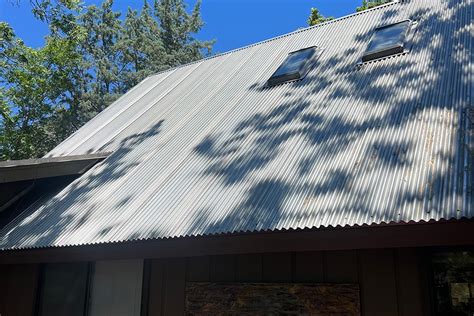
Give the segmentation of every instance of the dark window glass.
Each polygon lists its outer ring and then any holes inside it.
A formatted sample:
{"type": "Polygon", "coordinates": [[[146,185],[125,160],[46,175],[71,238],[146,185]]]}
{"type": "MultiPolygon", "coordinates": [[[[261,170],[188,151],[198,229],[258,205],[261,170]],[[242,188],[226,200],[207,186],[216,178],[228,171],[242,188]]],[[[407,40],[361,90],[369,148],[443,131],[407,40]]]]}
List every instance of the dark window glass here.
{"type": "Polygon", "coordinates": [[[72,316],[80,316],[84,315],[86,294],[87,290],[88,268],[88,263],[70,263],[66,264],[47,264],[44,269],[39,316],[61,316],[65,315],[72,316]]]}
{"type": "Polygon", "coordinates": [[[396,24],[386,26],[376,29],[374,34],[368,47],[367,51],[363,57],[363,61],[365,61],[383,57],[394,54],[404,52],[404,42],[407,31],[411,21],[404,21],[396,24]]]}
{"type": "Polygon", "coordinates": [[[449,316],[453,315],[474,316],[474,251],[459,251],[457,252],[444,252],[434,254],[432,261],[433,266],[434,294],[435,307],[436,315],[444,315],[449,316]]]}
{"type": "Polygon", "coordinates": [[[274,85],[282,83],[288,81],[302,79],[306,75],[309,70],[311,66],[311,62],[316,52],[317,47],[310,47],[305,49],[290,53],[287,58],[283,61],[282,65],[278,68],[268,81],[269,85],[274,85]]]}

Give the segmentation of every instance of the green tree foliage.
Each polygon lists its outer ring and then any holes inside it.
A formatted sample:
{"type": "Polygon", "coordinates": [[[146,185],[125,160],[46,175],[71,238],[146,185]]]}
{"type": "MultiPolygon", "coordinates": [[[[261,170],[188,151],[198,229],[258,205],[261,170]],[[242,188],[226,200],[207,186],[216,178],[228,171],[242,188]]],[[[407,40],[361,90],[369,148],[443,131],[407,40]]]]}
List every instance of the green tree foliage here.
{"type": "Polygon", "coordinates": [[[370,0],[372,1],[363,0],[362,3],[362,5],[356,8],[356,12],[364,11],[365,10],[382,5],[389,2],[394,1],[392,0],[370,0]]]}
{"type": "Polygon", "coordinates": [[[160,1],[155,1],[155,14],[160,24],[161,30],[161,37],[164,48],[167,55],[167,62],[169,66],[174,66],[192,61],[200,58],[203,49],[209,53],[212,47],[213,41],[200,42],[191,36],[196,33],[202,28],[203,24],[200,15],[200,10],[201,2],[198,1],[191,14],[187,14],[182,0],[162,0],[160,1]]]}
{"type": "Polygon", "coordinates": [[[112,8],[113,0],[105,0],[100,7],[92,6],[88,7],[85,13],[80,17],[81,25],[87,30],[87,34],[82,44],[82,51],[86,63],[86,67],[90,69],[87,75],[89,88],[86,92],[92,95],[87,99],[96,111],[100,112],[120,94],[123,93],[121,86],[121,73],[128,70],[120,64],[120,57],[121,53],[117,46],[122,30],[122,25],[120,19],[120,13],[114,12],[112,8]]]}
{"type": "Polygon", "coordinates": [[[124,72],[121,81],[125,90],[133,86],[138,83],[141,79],[149,75],[169,68],[169,66],[165,61],[166,54],[161,37],[161,30],[154,16],[153,10],[146,1],[140,13],[136,10],[128,9],[119,41],[116,48],[121,52],[120,58],[121,58],[120,64],[124,65],[129,71],[124,72]]]}
{"type": "Polygon", "coordinates": [[[191,13],[187,13],[183,0],[156,0],[151,5],[145,1],[140,11],[129,9],[124,19],[113,8],[113,0],[106,0],[99,6],[83,7],[78,0],[31,0],[33,12],[37,18],[48,24],[50,31],[43,47],[36,49],[27,46],[15,34],[13,29],[6,23],[0,23],[0,160],[40,157],[137,83],[150,74],[202,58],[211,52],[213,41],[199,41],[193,37],[203,25],[200,15],[200,1],[196,4],[191,13]]]}
{"type": "MultiPolygon", "coordinates": [[[[317,8],[311,8],[311,13],[307,21],[308,25],[311,26],[315,25],[332,20],[335,18],[333,17],[325,17],[321,14],[317,8]]],[[[362,0],[362,5],[356,8],[356,12],[364,11],[365,10],[382,5],[386,3],[392,2],[394,0],[362,0]]]]}
{"type": "Polygon", "coordinates": [[[311,8],[311,13],[309,17],[307,22],[309,26],[317,25],[318,24],[329,21],[334,19],[334,17],[325,17],[321,14],[317,8],[311,8]]]}
{"type": "Polygon", "coordinates": [[[1,23],[0,28],[0,101],[1,107],[0,130],[0,158],[17,159],[41,155],[53,145],[55,137],[51,133],[51,119],[67,97],[67,89],[70,84],[68,78],[69,72],[76,67],[75,63],[81,60],[76,51],[75,43],[66,38],[47,37],[45,46],[39,49],[34,49],[27,46],[19,39],[15,35],[13,31],[6,23],[1,23]]]}

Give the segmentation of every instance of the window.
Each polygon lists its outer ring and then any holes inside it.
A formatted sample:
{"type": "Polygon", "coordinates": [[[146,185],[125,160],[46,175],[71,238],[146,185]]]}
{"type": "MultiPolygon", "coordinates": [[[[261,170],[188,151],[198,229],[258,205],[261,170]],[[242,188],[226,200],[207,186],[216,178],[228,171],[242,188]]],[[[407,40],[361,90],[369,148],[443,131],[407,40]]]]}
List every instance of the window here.
{"type": "Polygon", "coordinates": [[[88,263],[72,263],[70,264],[49,264],[45,265],[43,275],[43,281],[40,299],[39,312],[40,316],[64,315],[79,316],[84,315],[86,296],[88,273],[88,263]]]}
{"type": "Polygon", "coordinates": [[[121,260],[119,261],[102,261],[96,262],[92,284],[89,313],[90,316],[112,315],[121,316],[140,316],[142,287],[143,267],[143,260],[121,260]]]}
{"type": "Polygon", "coordinates": [[[442,252],[433,254],[432,263],[434,295],[435,311],[435,315],[474,315],[474,251],[453,251],[451,252],[442,252]]]}
{"type": "Polygon", "coordinates": [[[408,20],[389,25],[384,26],[376,29],[374,34],[368,47],[366,52],[362,58],[363,62],[387,56],[404,52],[405,46],[405,38],[409,28],[411,22],[408,20]]]}
{"type": "Polygon", "coordinates": [[[277,70],[273,74],[268,81],[268,85],[271,86],[277,85],[285,82],[303,79],[311,68],[313,59],[316,55],[317,49],[315,46],[311,47],[300,50],[290,53],[277,70]]]}
{"type": "Polygon", "coordinates": [[[43,271],[38,309],[38,316],[60,316],[64,315],[73,316],[100,316],[104,315],[125,316],[140,316],[141,308],[143,268],[143,260],[119,260],[115,261],[100,261],[93,264],[88,263],[46,264],[43,271]]]}

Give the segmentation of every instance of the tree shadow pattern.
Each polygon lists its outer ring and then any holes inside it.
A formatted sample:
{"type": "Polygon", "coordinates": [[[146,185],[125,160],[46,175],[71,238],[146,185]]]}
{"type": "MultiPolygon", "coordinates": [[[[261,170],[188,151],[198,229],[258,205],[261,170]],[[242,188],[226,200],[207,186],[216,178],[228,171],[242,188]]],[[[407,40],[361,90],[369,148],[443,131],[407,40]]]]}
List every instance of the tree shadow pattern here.
{"type": "MultiPolygon", "coordinates": [[[[362,47],[369,42],[374,28],[355,36],[353,46],[321,62],[306,80],[292,84],[285,94],[290,101],[265,113],[260,113],[239,124],[229,138],[223,139],[209,135],[195,150],[196,154],[209,158],[209,168],[203,173],[220,177],[224,186],[231,186],[238,182],[249,182],[245,195],[240,202],[220,212],[218,206],[202,207],[187,230],[190,235],[228,232],[350,225],[471,217],[472,197],[462,197],[463,184],[462,157],[462,130],[458,124],[464,108],[473,102],[469,94],[472,76],[467,69],[472,67],[472,38],[468,30],[472,22],[473,2],[447,1],[444,12],[403,4],[387,7],[381,15],[379,26],[408,18],[416,23],[408,41],[410,52],[357,66],[346,61],[363,52],[353,47],[362,47]],[[274,160],[291,137],[305,138],[304,147],[295,151],[299,158],[287,157],[283,166],[293,164],[294,168],[258,173],[274,160]],[[304,93],[304,89],[323,96],[312,100],[304,93]],[[350,119],[343,111],[358,114],[358,119],[350,119]],[[352,111],[353,107],[362,109],[368,105],[365,111],[352,111]]],[[[264,82],[251,85],[250,89],[263,92],[266,88],[264,82]]]]}
{"type": "MultiPolygon", "coordinates": [[[[8,235],[2,234],[1,245],[13,244],[21,245],[51,245],[59,241],[59,237],[64,237],[65,232],[72,231],[89,223],[94,218],[97,205],[93,204],[88,204],[86,209],[76,213],[67,211],[73,205],[84,203],[91,199],[93,194],[97,194],[97,190],[105,185],[122,179],[141,163],[139,159],[131,159],[131,155],[143,154],[147,149],[147,141],[157,136],[160,132],[163,121],[158,121],[146,131],[126,137],[121,140],[117,150],[103,161],[88,171],[83,176],[76,180],[59,192],[55,192],[50,196],[46,196],[34,203],[24,212],[4,228],[3,232],[8,232],[8,235]]],[[[103,234],[112,228],[103,228],[103,234]]],[[[126,197],[118,203],[125,203],[126,197]]]]}
{"type": "MultiPolygon", "coordinates": [[[[133,212],[117,221],[111,221],[98,231],[87,231],[93,224],[97,205],[87,203],[87,208],[79,213],[69,213],[68,208],[91,198],[97,188],[106,186],[107,182],[124,181],[137,166],[162,127],[162,120],[145,132],[124,138],[115,153],[54,197],[45,205],[24,214],[8,226],[2,245],[61,245],[68,237],[64,233],[84,235],[75,238],[78,244],[106,238],[113,241],[297,228],[355,225],[451,218],[472,217],[472,193],[463,193],[462,131],[458,123],[464,108],[472,104],[472,37],[469,32],[474,11],[472,1],[449,0],[428,5],[424,2],[406,1],[381,8],[368,15],[364,13],[341,21],[329,22],[328,29],[334,23],[344,23],[345,27],[351,27],[351,19],[378,19],[377,24],[348,31],[347,43],[334,43],[334,36],[327,36],[337,48],[328,47],[305,80],[267,89],[265,81],[249,83],[247,88],[260,101],[249,115],[229,126],[221,126],[203,135],[196,133],[201,141],[187,154],[187,162],[199,162],[195,168],[179,165],[170,181],[192,173],[192,181],[182,181],[183,189],[173,195],[175,200],[162,205],[150,201],[163,193],[160,189],[150,193],[151,197],[139,205],[142,218],[149,218],[148,226],[133,226],[133,212]],[[408,18],[417,22],[409,41],[410,52],[360,65],[357,63],[372,35],[374,27],[408,18]],[[123,228],[130,233],[125,237],[119,232],[123,228]],[[49,212],[54,207],[60,211],[49,212]]],[[[107,208],[125,208],[135,196],[125,195],[107,208]]]]}

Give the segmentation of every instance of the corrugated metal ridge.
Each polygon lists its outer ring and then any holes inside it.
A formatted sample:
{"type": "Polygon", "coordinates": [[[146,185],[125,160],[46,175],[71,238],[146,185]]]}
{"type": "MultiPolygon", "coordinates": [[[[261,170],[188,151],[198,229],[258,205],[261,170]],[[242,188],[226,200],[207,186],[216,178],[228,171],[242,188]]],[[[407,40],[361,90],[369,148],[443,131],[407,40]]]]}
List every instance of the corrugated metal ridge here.
{"type": "Polygon", "coordinates": [[[391,6],[397,4],[402,4],[403,2],[399,0],[394,0],[394,1],[386,3],[382,5],[361,11],[352,13],[332,20],[320,23],[319,24],[302,28],[283,34],[279,35],[275,37],[247,45],[224,52],[220,53],[210,56],[191,62],[181,65],[165,70],[155,73],[145,78],[146,79],[155,75],[162,74],[167,72],[194,64],[198,62],[204,61],[230,54],[239,51],[247,49],[252,47],[257,46],[289,36],[299,33],[308,31],[316,28],[320,28],[325,26],[331,24],[357,16],[370,13],[374,11],[380,10],[386,7],[391,6]]]}
{"type": "Polygon", "coordinates": [[[370,227],[372,228],[383,227],[392,227],[410,225],[424,225],[465,221],[474,221],[472,218],[464,217],[459,218],[443,218],[439,220],[429,219],[431,220],[409,221],[395,222],[397,221],[375,223],[369,224],[341,225],[331,226],[333,225],[315,227],[295,228],[270,229],[262,230],[252,230],[242,231],[224,232],[208,234],[185,235],[168,237],[150,238],[141,238],[118,240],[101,242],[61,245],[16,247],[4,248],[0,248],[0,252],[12,252],[33,250],[46,249],[66,249],[70,248],[96,246],[104,245],[131,244],[140,242],[155,241],[182,240],[193,238],[205,238],[231,236],[240,236],[272,233],[303,232],[307,232],[324,230],[343,229],[354,229],[370,227]]]}

